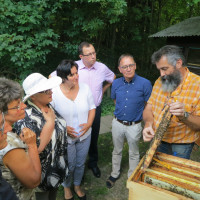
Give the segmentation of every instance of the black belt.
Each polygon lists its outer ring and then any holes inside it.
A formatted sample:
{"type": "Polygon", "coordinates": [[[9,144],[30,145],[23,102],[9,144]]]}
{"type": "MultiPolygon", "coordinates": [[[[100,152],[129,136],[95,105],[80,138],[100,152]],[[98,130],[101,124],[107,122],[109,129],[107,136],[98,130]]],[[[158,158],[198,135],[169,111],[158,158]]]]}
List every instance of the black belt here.
{"type": "Polygon", "coordinates": [[[140,123],[142,120],[137,121],[133,122],[125,121],[118,119],[115,115],[116,120],[124,125],[128,126],[132,126],[131,125],[140,123]]]}

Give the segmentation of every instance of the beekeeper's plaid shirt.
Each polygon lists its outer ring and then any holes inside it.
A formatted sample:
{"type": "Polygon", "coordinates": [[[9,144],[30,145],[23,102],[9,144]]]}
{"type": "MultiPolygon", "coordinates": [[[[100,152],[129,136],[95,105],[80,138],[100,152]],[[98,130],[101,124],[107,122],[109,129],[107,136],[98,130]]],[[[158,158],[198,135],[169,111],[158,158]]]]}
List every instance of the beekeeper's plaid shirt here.
{"type": "MultiPolygon", "coordinates": [[[[154,117],[154,130],[158,127],[161,120],[164,112],[168,104],[174,101],[178,101],[184,103],[186,111],[193,115],[200,115],[200,76],[189,72],[188,68],[184,68],[187,70],[186,75],[183,81],[175,91],[171,93],[171,94],[167,92],[163,92],[161,87],[162,87],[161,79],[159,77],[153,86],[153,90],[150,98],[147,102],[152,105],[152,109],[154,117]]],[[[199,136],[200,132],[195,131],[191,129],[182,122],[178,120],[177,116],[173,116],[171,120],[170,124],[165,134],[164,133],[163,141],[170,143],[191,143],[197,140],[199,136]]]]}

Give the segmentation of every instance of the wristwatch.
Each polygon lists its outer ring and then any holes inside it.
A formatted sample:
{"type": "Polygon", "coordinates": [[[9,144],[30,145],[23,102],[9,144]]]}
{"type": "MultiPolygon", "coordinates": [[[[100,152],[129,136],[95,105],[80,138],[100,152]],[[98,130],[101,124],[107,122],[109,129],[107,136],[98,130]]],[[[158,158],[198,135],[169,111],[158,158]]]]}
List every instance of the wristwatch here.
{"type": "Polygon", "coordinates": [[[181,120],[185,120],[189,117],[189,113],[185,111],[184,114],[184,115],[181,119],[181,120]]]}

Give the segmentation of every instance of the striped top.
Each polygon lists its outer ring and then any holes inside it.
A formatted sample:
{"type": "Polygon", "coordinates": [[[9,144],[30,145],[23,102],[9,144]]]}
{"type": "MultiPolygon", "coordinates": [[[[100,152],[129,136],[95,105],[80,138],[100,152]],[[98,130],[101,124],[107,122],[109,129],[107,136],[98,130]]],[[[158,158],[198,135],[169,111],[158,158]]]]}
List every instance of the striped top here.
{"type": "MultiPolygon", "coordinates": [[[[163,92],[161,88],[162,86],[161,80],[159,77],[156,81],[153,87],[153,90],[150,98],[147,102],[152,105],[152,110],[154,118],[154,129],[157,129],[162,118],[164,112],[168,104],[175,101],[179,101],[185,105],[185,110],[191,114],[200,116],[200,76],[189,72],[188,68],[186,68],[186,74],[184,79],[177,89],[171,93],[163,92]]],[[[190,143],[194,142],[198,139],[200,132],[196,132],[187,126],[182,122],[175,116],[172,116],[170,124],[165,134],[164,133],[163,141],[170,143],[190,143]]]]}

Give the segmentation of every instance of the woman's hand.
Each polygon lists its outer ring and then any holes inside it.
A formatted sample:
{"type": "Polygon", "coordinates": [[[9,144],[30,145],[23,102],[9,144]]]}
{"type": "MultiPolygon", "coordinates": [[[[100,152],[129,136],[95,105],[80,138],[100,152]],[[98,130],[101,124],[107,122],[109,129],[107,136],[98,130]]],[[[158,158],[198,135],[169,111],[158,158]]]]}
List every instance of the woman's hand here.
{"type": "Polygon", "coordinates": [[[40,138],[40,144],[38,148],[38,152],[40,153],[45,149],[46,145],[50,142],[55,126],[55,119],[56,117],[54,112],[53,109],[52,109],[48,107],[44,108],[41,109],[41,110],[46,121],[46,122],[43,127],[41,131],[40,138]]]}
{"type": "Polygon", "coordinates": [[[23,128],[21,132],[20,137],[23,142],[27,144],[28,147],[35,146],[36,144],[36,135],[33,131],[26,127],[24,128],[23,128]]]}
{"type": "Polygon", "coordinates": [[[55,114],[53,110],[54,109],[48,108],[44,108],[46,109],[42,108],[41,110],[46,121],[49,122],[54,122],[55,120],[55,114]]]}
{"type": "Polygon", "coordinates": [[[75,134],[78,134],[74,129],[73,127],[67,126],[67,135],[73,138],[79,137],[75,134]]]}
{"type": "Polygon", "coordinates": [[[78,132],[81,133],[80,137],[86,133],[89,129],[91,126],[91,124],[87,123],[83,123],[85,124],[81,124],[78,126],[83,128],[78,132]]]}

